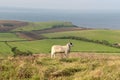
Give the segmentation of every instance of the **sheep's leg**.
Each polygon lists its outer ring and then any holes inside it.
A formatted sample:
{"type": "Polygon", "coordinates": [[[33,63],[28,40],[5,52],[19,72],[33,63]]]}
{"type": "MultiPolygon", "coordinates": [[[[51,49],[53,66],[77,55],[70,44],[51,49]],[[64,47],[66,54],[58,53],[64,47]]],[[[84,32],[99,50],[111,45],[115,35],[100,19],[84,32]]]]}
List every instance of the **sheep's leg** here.
{"type": "Polygon", "coordinates": [[[66,58],[68,58],[68,54],[66,54],[66,58]]]}
{"type": "Polygon", "coordinates": [[[55,52],[53,55],[55,59],[55,52]]]}
{"type": "Polygon", "coordinates": [[[64,53],[65,57],[66,59],[67,57],[66,53],[65,55],[64,53]]]}
{"type": "Polygon", "coordinates": [[[69,52],[67,50],[65,53],[65,57],[68,58],[69,56],[69,52]]]}
{"type": "Polygon", "coordinates": [[[55,59],[55,53],[52,52],[51,54],[51,58],[53,58],[54,57],[55,59]]]}
{"type": "Polygon", "coordinates": [[[66,58],[68,58],[68,54],[66,53],[64,54],[66,58]]]}
{"type": "Polygon", "coordinates": [[[53,58],[53,53],[51,51],[51,58],[53,58]]]}

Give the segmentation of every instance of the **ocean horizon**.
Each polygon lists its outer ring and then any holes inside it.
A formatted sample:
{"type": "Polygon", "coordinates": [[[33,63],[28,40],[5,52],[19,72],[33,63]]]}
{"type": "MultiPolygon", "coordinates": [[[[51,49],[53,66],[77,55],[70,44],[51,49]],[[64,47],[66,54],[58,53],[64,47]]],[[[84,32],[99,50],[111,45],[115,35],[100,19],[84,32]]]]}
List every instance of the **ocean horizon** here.
{"type": "Polygon", "coordinates": [[[39,10],[12,10],[14,11],[8,10],[0,10],[0,20],[16,20],[25,21],[36,22],[51,21],[64,21],[71,22],[75,25],[79,26],[80,27],[92,28],[103,29],[120,29],[120,14],[118,13],[103,13],[105,12],[101,13],[89,13],[85,12],[87,13],[80,12],[68,11],[68,12],[64,10],[62,11],[63,10],[58,11],[60,10],[52,10],[54,11],[48,10],[41,10],[37,9],[39,10]]]}

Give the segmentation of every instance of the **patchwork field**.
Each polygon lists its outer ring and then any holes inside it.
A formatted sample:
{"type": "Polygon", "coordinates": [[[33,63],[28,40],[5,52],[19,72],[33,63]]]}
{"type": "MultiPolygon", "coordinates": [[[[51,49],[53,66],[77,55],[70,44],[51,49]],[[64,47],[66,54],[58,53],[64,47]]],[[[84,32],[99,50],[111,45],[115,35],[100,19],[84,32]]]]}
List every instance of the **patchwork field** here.
{"type": "MultiPolygon", "coordinates": [[[[24,23],[19,21],[19,25],[17,25],[16,20],[15,23],[16,25],[21,27],[16,27],[10,26],[13,27],[12,30],[2,32],[1,34],[0,32],[0,37],[1,45],[0,43],[1,49],[0,53],[12,53],[11,51],[11,47],[17,47],[19,50],[24,51],[30,51],[33,53],[50,53],[50,49],[52,45],[58,44],[60,45],[64,45],[69,42],[72,42],[74,46],[72,48],[72,52],[91,52],[106,53],[104,52],[111,53],[119,53],[120,51],[120,49],[118,48],[113,47],[102,44],[99,44],[92,42],[82,40],[66,39],[53,39],[51,38],[68,37],[72,36],[75,37],[89,39],[95,41],[95,40],[104,41],[104,40],[108,42],[112,45],[112,44],[119,43],[120,41],[119,34],[120,36],[120,31],[118,30],[98,30],[83,28],[78,27],[74,25],[70,22],[54,22],[56,21],[50,22],[25,22],[28,24],[24,25],[26,26],[20,26],[20,24],[21,23],[21,25],[24,23]],[[9,45],[7,45],[5,44],[6,40],[9,45]],[[2,46],[2,43],[4,45],[6,46],[2,46]],[[5,47],[7,46],[7,48],[5,47]]],[[[14,21],[11,22],[7,21],[7,24],[12,24],[14,21]]],[[[1,24],[2,24],[6,23],[4,21],[2,22],[1,20],[1,24]]],[[[3,27],[6,28],[6,26],[3,27]]]]}
{"type": "Polygon", "coordinates": [[[79,37],[83,37],[88,39],[97,40],[105,40],[110,42],[111,43],[119,43],[120,41],[120,36],[119,38],[120,32],[120,30],[82,30],[80,31],[70,31],[62,32],[50,33],[46,34],[48,33],[44,34],[41,35],[51,38],[60,37],[66,36],[64,37],[72,36],[79,37]]]}
{"type": "MultiPolygon", "coordinates": [[[[105,53],[105,52],[109,53],[113,53],[117,52],[116,53],[120,52],[120,49],[106,46],[99,44],[92,43],[81,41],[66,39],[47,39],[43,40],[33,41],[17,42],[9,42],[7,43],[13,47],[17,47],[19,50],[24,51],[31,51],[33,53],[50,53],[51,47],[53,45],[58,44],[62,45],[66,45],[66,43],[70,41],[71,42],[73,43],[73,46],[71,51],[74,52],[99,52],[103,53],[101,52],[105,53]]],[[[6,49],[6,53],[7,51],[11,52],[10,49],[6,49]]],[[[3,47],[0,49],[4,48],[3,49],[7,46],[3,47]]]]}

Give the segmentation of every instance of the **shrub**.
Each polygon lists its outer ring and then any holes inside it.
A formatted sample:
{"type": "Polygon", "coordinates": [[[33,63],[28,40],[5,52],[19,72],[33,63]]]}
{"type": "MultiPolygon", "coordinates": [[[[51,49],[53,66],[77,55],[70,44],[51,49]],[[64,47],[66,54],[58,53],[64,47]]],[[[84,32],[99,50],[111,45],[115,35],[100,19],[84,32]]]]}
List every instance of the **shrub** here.
{"type": "Polygon", "coordinates": [[[14,57],[19,56],[25,56],[32,55],[32,52],[29,51],[25,52],[21,51],[18,49],[16,48],[18,47],[14,47],[10,49],[12,50],[11,51],[15,54],[13,55],[14,57]]]}

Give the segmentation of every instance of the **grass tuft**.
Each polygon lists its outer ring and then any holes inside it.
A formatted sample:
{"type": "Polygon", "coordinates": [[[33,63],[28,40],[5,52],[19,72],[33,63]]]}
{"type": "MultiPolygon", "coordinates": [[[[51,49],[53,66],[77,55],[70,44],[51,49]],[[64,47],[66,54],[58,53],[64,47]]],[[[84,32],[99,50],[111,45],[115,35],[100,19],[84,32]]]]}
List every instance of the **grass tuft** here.
{"type": "Polygon", "coordinates": [[[74,62],[78,60],[77,58],[64,58],[60,59],[61,62],[65,62],[70,63],[74,62]]]}

